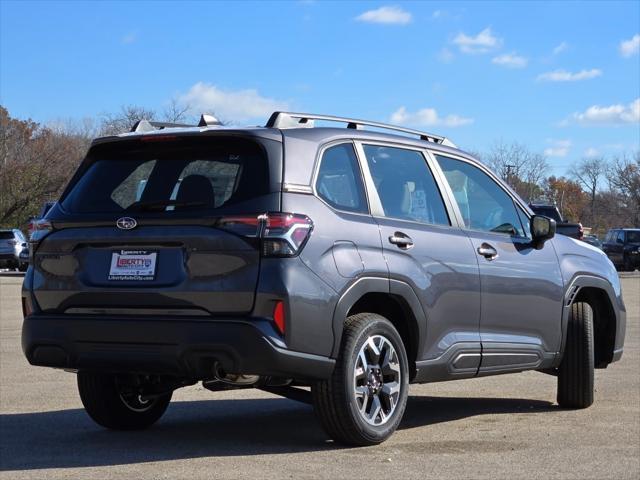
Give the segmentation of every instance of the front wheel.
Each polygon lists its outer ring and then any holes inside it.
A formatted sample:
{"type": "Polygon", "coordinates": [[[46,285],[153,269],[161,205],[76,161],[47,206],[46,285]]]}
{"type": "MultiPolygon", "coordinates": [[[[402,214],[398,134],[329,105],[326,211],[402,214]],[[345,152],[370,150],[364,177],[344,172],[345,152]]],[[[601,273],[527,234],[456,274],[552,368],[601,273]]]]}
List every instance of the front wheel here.
{"type": "Polygon", "coordinates": [[[131,387],[121,384],[116,375],[91,372],[79,372],[77,376],[78,387],[81,400],[88,414],[95,422],[104,427],[119,430],[137,430],[147,428],[156,422],[164,413],[168,406],[172,396],[172,392],[162,394],[151,397],[145,397],[131,387]]]}
{"type": "Polygon", "coordinates": [[[406,352],[401,338],[394,326],[385,318],[379,315],[370,313],[362,313],[349,317],[345,322],[342,343],[334,371],[330,379],[318,382],[312,388],[314,409],[323,427],[330,437],[339,442],[359,446],[379,444],[391,436],[397,428],[403,416],[408,396],[408,362],[406,352]]]}
{"type": "Polygon", "coordinates": [[[568,325],[566,344],[563,358],[558,371],[558,385],[557,400],[560,407],[573,408],[587,408],[594,402],[594,350],[593,327],[593,310],[587,302],[577,302],[572,305],[568,325]]]}

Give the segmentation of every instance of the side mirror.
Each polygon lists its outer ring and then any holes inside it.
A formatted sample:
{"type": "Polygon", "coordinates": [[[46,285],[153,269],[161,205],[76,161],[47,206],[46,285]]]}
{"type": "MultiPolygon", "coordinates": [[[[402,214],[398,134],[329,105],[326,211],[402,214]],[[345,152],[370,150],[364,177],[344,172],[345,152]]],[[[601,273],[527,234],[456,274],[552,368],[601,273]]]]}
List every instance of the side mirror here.
{"type": "Polygon", "coordinates": [[[620,244],[624,244],[624,240],[619,238],[617,238],[616,241],[616,243],[620,244]]]}
{"type": "Polygon", "coordinates": [[[530,226],[534,247],[537,249],[541,249],[546,241],[554,237],[556,232],[556,221],[547,217],[539,215],[534,215],[531,219],[530,226]]]}

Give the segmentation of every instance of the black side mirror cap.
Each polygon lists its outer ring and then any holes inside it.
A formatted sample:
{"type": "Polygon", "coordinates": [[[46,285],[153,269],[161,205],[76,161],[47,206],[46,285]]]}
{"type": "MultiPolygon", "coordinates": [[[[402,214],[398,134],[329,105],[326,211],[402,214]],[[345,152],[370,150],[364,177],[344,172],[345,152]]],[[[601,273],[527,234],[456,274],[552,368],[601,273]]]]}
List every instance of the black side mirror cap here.
{"type": "Polygon", "coordinates": [[[556,232],[556,221],[545,216],[539,215],[534,215],[531,219],[530,226],[534,247],[537,249],[541,249],[546,241],[554,237],[556,232]]]}

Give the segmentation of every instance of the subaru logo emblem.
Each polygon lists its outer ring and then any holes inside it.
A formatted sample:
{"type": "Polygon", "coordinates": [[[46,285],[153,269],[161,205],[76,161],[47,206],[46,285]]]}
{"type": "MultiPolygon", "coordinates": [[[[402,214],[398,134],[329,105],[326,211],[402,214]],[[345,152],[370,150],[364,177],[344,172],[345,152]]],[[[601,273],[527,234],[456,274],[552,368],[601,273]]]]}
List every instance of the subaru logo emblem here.
{"type": "Polygon", "coordinates": [[[130,230],[136,227],[138,222],[134,219],[130,217],[122,217],[117,220],[116,224],[119,229],[126,230],[130,230]]]}

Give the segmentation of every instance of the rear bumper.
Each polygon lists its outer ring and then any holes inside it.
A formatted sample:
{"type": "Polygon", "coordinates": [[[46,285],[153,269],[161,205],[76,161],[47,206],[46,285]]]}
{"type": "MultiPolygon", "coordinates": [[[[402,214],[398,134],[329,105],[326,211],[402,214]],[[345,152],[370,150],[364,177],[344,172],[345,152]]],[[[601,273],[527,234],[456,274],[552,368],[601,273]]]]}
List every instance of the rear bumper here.
{"type": "Polygon", "coordinates": [[[20,261],[19,259],[19,255],[15,253],[8,253],[4,252],[6,253],[0,253],[0,265],[11,264],[16,264],[20,261]]]}
{"type": "Polygon", "coordinates": [[[226,372],[275,376],[302,379],[325,379],[331,375],[335,361],[330,358],[288,350],[276,334],[269,321],[261,319],[195,320],[191,318],[158,318],[52,315],[31,315],[24,320],[22,332],[22,349],[29,362],[33,365],[82,370],[171,375],[196,379],[211,379],[214,365],[217,361],[226,372]]]}

